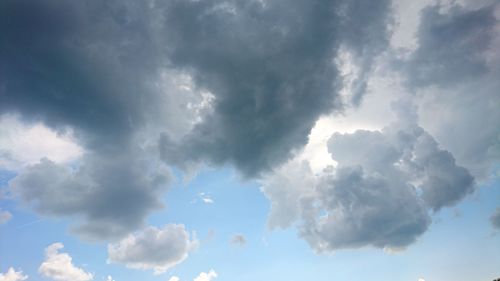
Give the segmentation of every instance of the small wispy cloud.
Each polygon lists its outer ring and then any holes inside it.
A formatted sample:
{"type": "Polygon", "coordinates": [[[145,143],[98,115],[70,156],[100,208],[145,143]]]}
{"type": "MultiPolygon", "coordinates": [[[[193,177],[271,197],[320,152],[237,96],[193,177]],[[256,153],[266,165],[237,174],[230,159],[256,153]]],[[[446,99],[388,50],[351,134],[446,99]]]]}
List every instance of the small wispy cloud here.
{"type": "Polygon", "coordinates": [[[213,204],[214,202],[214,201],[209,194],[203,193],[205,192],[201,192],[198,194],[199,200],[201,200],[203,203],[208,204],[213,204]]]}
{"type": "Polygon", "coordinates": [[[236,234],[231,238],[230,242],[231,244],[243,247],[244,246],[245,246],[247,242],[245,236],[242,234],[236,234]]]}

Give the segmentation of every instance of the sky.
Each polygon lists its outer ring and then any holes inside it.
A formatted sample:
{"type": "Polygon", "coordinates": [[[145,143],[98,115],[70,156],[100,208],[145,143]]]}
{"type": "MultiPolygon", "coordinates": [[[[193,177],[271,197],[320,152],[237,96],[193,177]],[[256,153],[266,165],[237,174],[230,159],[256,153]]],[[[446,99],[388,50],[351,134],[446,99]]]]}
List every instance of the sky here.
{"type": "Polygon", "coordinates": [[[492,0],[170,0],[127,1],[3,0],[0,4],[0,252],[0,281],[122,281],[337,280],[466,281],[500,279],[500,2],[492,0]]]}

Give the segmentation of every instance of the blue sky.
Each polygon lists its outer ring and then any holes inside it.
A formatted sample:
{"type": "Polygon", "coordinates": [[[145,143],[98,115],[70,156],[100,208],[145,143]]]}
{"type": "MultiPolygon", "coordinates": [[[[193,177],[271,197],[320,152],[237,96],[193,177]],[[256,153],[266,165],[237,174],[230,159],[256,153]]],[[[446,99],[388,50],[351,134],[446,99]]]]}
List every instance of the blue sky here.
{"type": "Polygon", "coordinates": [[[255,184],[242,183],[230,169],[212,171],[201,174],[187,185],[180,183],[173,186],[166,196],[167,209],[150,217],[150,224],[183,223],[191,230],[195,231],[201,242],[199,249],[191,253],[188,259],[167,274],[154,276],[149,272],[124,269],[121,265],[106,264],[106,251],[104,245],[83,243],[66,232],[67,222],[51,219],[40,221],[38,216],[15,207],[13,203],[2,205],[11,210],[16,219],[2,226],[2,254],[9,259],[2,259],[0,266],[5,269],[10,266],[21,267],[31,280],[45,280],[37,274],[38,265],[43,261],[43,248],[56,241],[64,242],[65,250],[72,254],[74,263],[95,274],[95,280],[101,280],[109,274],[116,280],[166,280],[172,274],[188,280],[213,267],[219,274],[218,280],[253,280],[273,277],[279,280],[301,280],[314,276],[319,280],[342,280],[370,278],[375,281],[390,278],[401,280],[416,280],[421,277],[431,280],[464,280],[476,278],[489,280],[498,268],[500,237],[491,227],[488,218],[497,205],[500,195],[500,185],[498,181],[484,186],[472,196],[453,209],[440,214],[427,233],[414,245],[400,253],[390,253],[370,248],[340,251],[329,255],[315,255],[304,241],[300,240],[293,230],[268,231],[265,225],[269,204],[255,184]],[[214,200],[214,204],[191,203],[198,198],[200,192],[209,193],[214,200]],[[230,238],[237,233],[245,234],[247,242],[244,246],[230,244],[230,238]]]}
{"type": "Polygon", "coordinates": [[[102,1],[68,2],[8,0],[0,5],[1,24],[0,66],[0,281],[44,280],[65,281],[144,281],[363,280],[492,280],[500,277],[500,99],[498,93],[500,86],[500,4],[490,0],[402,1],[240,0],[102,1]]]}

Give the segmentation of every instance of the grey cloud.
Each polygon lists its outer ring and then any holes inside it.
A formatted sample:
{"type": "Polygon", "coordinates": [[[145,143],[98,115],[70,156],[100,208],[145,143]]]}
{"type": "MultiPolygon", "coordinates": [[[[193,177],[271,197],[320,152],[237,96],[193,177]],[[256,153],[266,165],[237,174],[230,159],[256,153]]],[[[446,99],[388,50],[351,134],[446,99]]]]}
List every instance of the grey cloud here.
{"type": "Polygon", "coordinates": [[[295,224],[301,236],[318,252],[326,252],[344,248],[357,248],[367,246],[395,249],[404,248],[416,241],[427,229],[431,221],[429,210],[436,212],[442,208],[452,206],[473,191],[473,178],[466,169],[457,165],[452,155],[441,148],[431,136],[410,118],[386,127],[379,131],[357,131],[351,134],[334,134],[328,142],[328,147],[332,157],[339,165],[335,168],[331,167],[318,174],[313,174],[307,162],[296,163],[291,162],[282,167],[278,172],[264,177],[262,190],[271,201],[271,212],[269,218],[269,227],[287,227],[295,224]]]}
{"type": "Polygon", "coordinates": [[[288,159],[292,151],[303,146],[312,127],[319,116],[341,108],[343,104],[337,93],[341,83],[334,60],[341,45],[357,54],[366,69],[387,42],[390,1],[345,0],[283,1],[186,1],[182,0],[138,2],[130,1],[81,1],[77,2],[8,0],[0,4],[2,42],[0,48],[0,113],[17,113],[26,122],[41,121],[51,128],[62,131],[70,127],[86,154],[74,172],[45,160],[21,173],[11,185],[20,197],[29,202],[42,214],[58,216],[74,215],[78,219],[76,231],[91,238],[116,238],[140,226],[148,214],[160,206],[158,197],[165,188],[156,187],[142,175],[148,170],[137,163],[146,156],[153,162],[160,157],[168,163],[183,168],[202,162],[213,164],[234,164],[245,176],[255,176],[288,159]],[[54,173],[52,178],[44,176],[41,171],[54,173]],[[159,150],[159,155],[142,150],[159,150]],[[66,202],[60,202],[62,195],[69,197],[66,202]]]}
{"type": "Polygon", "coordinates": [[[452,153],[459,163],[468,168],[475,177],[481,181],[490,177],[492,165],[500,159],[500,127],[496,124],[500,117],[498,91],[500,84],[498,79],[500,72],[500,53],[498,52],[500,44],[499,21],[494,11],[500,8],[498,3],[494,1],[477,9],[470,10],[462,7],[454,6],[448,11],[441,11],[439,6],[427,7],[422,14],[421,25],[418,32],[418,47],[407,60],[398,62],[402,67],[407,83],[416,94],[419,105],[420,124],[428,130],[447,149],[452,153]]]}
{"type": "Polygon", "coordinates": [[[146,215],[150,212],[162,208],[161,195],[166,189],[169,173],[138,157],[129,155],[123,155],[119,158],[110,159],[105,156],[86,155],[79,167],[73,169],[54,163],[47,159],[43,159],[38,163],[27,168],[8,184],[12,193],[31,206],[41,214],[51,216],[68,216],[78,218],[76,225],[73,225],[73,231],[83,237],[91,240],[114,239],[122,237],[131,231],[143,226],[146,215]]]}
{"type": "Polygon", "coordinates": [[[416,192],[412,186],[399,180],[378,175],[367,175],[360,166],[340,168],[333,177],[325,177],[318,187],[318,199],[320,203],[319,212],[325,211],[327,215],[311,217],[306,216],[305,222],[300,231],[301,236],[305,238],[316,251],[330,251],[341,248],[356,248],[370,245],[380,248],[402,248],[412,243],[422,234],[426,231],[430,222],[430,218],[423,204],[417,197],[416,192]]]}
{"type": "Polygon", "coordinates": [[[342,166],[362,166],[367,172],[380,174],[392,179],[399,179],[404,181],[413,182],[416,187],[422,191],[422,197],[426,204],[435,211],[447,206],[452,206],[473,190],[474,179],[465,168],[458,166],[450,153],[440,148],[437,142],[425,131],[420,127],[411,123],[399,123],[384,128],[381,132],[359,131],[352,134],[335,134],[330,140],[328,144],[332,158],[342,166]]]}
{"type": "Polygon", "coordinates": [[[22,1],[2,1],[0,10],[2,38],[0,48],[0,113],[17,113],[26,122],[41,121],[51,128],[60,131],[70,127],[86,154],[76,168],[63,167],[45,160],[21,172],[11,184],[12,189],[24,200],[31,203],[42,214],[57,216],[75,216],[77,223],[76,232],[91,239],[113,239],[124,235],[142,225],[146,215],[162,206],[159,197],[166,189],[147,177],[152,169],[142,162],[155,163],[159,156],[155,149],[160,130],[176,135],[187,132],[199,116],[197,110],[190,110],[189,106],[199,107],[204,98],[202,92],[192,86],[187,74],[169,68],[161,30],[160,16],[155,8],[143,3],[123,1],[22,1]]]}
{"type": "Polygon", "coordinates": [[[146,270],[154,270],[155,274],[163,273],[172,267],[180,263],[186,259],[189,252],[195,248],[198,243],[196,239],[190,239],[189,234],[185,229],[184,225],[179,225],[172,224],[162,227],[164,228],[149,227],[136,234],[133,234],[114,244],[109,244],[108,249],[109,261],[115,263],[120,263],[132,268],[146,270]]]}
{"type": "Polygon", "coordinates": [[[497,208],[490,218],[490,221],[493,227],[497,229],[500,229],[500,208],[497,208]]]}
{"type": "Polygon", "coordinates": [[[494,28],[497,21],[494,14],[494,6],[490,5],[477,10],[465,10],[458,6],[452,7],[449,12],[442,13],[439,6],[433,6],[426,8],[422,11],[421,23],[418,32],[418,47],[408,60],[407,71],[410,78],[408,82],[415,87],[421,87],[433,84],[442,86],[451,87],[458,81],[462,82],[480,77],[489,71],[487,64],[487,59],[483,54],[494,44],[494,28]]]}
{"type": "Polygon", "coordinates": [[[197,83],[216,95],[214,112],[181,141],[180,148],[175,147],[167,134],[162,137],[162,155],[166,160],[182,166],[190,162],[202,160],[217,164],[229,162],[235,165],[247,176],[256,175],[288,159],[291,151],[304,145],[311,129],[318,117],[340,107],[337,91],[341,83],[338,78],[338,72],[333,62],[340,45],[356,46],[356,52],[372,57],[385,39],[389,1],[272,1],[262,4],[256,1],[232,1],[221,3],[217,1],[173,1],[167,9],[167,16],[172,44],[170,51],[173,63],[177,66],[191,70],[197,83]],[[370,8],[370,15],[365,18],[366,8],[370,8]],[[360,32],[350,32],[353,28],[360,32]]]}

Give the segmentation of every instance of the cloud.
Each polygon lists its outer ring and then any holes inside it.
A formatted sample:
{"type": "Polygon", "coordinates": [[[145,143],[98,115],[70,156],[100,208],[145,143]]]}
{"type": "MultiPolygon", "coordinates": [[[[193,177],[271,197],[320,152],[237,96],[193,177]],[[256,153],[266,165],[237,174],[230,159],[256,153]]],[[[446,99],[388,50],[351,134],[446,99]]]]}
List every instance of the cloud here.
{"type": "Polygon", "coordinates": [[[40,266],[38,270],[43,276],[57,281],[84,281],[93,280],[93,274],[86,272],[82,269],[75,266],[72,261],[72,257],[65,253],[61,253],[58,251],[64,247],[62,243],[55,243],[45,248],[45,260],[40,266]]]}
{"type": "Polygon", "coordinates": [[[169,281],[180,281],[180,278],[176,276],[173,276],[169,278],[169,281]]]}
{"type": "Polygon", "coordinates": [[[12,170],[16,171],[22,169],[24,166],[37,163],[41,158],[45,157],[49,158],[58,163],[67,163],[78,159],[81,155],[83,151],[76,143],[69,129],[64,132],[56,132],[45,126],[40,122],[32,124],[25,124],[20,120],[19,116],[9,115],[0,115],[0,126],[3,130],[0,134],[0,169],[12,170]]]}
{"type": "Polygon", "coordinates": [[[12,218],[12,214],[8,211],[5,211],[0,208],[0,225],[6,223],[12,218]]]}
{"type": "Polygon", "coordinates": [[[202,192],[198,194],[203,203],[208,204],[213,204],[214,202],[214,200],[210,197],[211,196],[202,192]]]}
{"type": "Polygon", "coordinates": [[[231,238],[230,242],[231,244],[243,247],[244,246],[245,246],[247,242],[245,236],[241,234],[236,234],[231,238]]]}
{"type": "Polygon", "coordinates": [[[146,4],[121,1],[106,3],[95,1],[68,3],[58,5],[46,0],[26,1],[5,1],[0,12],[0,17],[8,19],[0,25],[0,30],[7,44],[2,44],[0,54],[0,113],[8,135],[0,135],[0,154],[3,162],[7,156],[9,167],[21,168],[11,187],[19,197],[43,215],[58,216],[70,216],[76,220],[73,230],[85,238],[103,240],[119,238],[141,227],[147,215],[161,207],[160,195],[166,191],[165,185],[160,183],[162,177],[168,177],[168,172],[162,171],[156,176],[151,175],[159,158],[157,142],[161,131],[179,137],[188,131],[209,108],[210,95],[194,86],[190,75],[184,71],[168,68],[162,38],[159,10],[146,4]],[[64,140],[68,132],[72,132],[71,141],[64,140]],[[11,120],[3,116],[18,116],[11,120]],[[76,161],[67,164],[68,159],[76,161]],[[38,160],[43,157],[51,160],[38,160]]]}
{"type": "Polygon", "coordinates": [[[108,250],[109,262],[120,263],[125,265],[130,268],[145,270],[153,269],[156,275],[166,272],[169,269],[185,260],[187,258],[190,251],[197,247],[198,242],[195,238],[190,239],[188,232],[185,230],[184,225],[169,224],[162,228],[158,228],[150,226],[138,233],[130,235],[117,243],[108,245],[108,250]]]}
{"type": "MultiPolygon", "coordinates": [[[[156,181],[144,177],[150,171],[141,162],[156,162],[160,156],[168,164],[187,169],[205,163],[218,165],[233,164],[246,176],[254,176],[287,160],[292,152],[305,144],[310,130],[319,116],[342,108],[338,90],[342,83],[334,60],[341,47],[360,59],[355,62],[369,69],[373,59],[387,43],[390,1],[324,1],[275,1],[264,4],[258,1],[177,1],[141,3],[130,1],[101,2],[97,1],[70,2],[58,5],[46,0],[26,1],[6,1],[0,12],[0,17],[8,19],[0,26],[0,32],[7,43],[2,45],[0,55],[0,114],[15,114],[27,128],[41,125],[63,136],[71,130],[73,147],[79,147],[77,163],[59,163],[71,158],[47,151],[39,152],[50,160],[30,161],[11,185],[16,194],[43,215],[75,217],[77,222],[72,230],[89,239],[106,240],[119,238],[141,227],[146,217],[161,206],[158,197],[166,188],[156,187],[156,181]],[[53,172],[54,178],[45,177],[42,171],[53,172]],[[71,198],[68,202],[59,197],[61,193],[71,198]]],[[[23,158],[27,152],[23,146],[14,158],[23,158]]],[[[366,80],[369,70],[361,72],[360,85],[366,80]]]]}
{"type": "Polygon", "coordinates": [[[414,100],[419,106],[420,125],[425,128],[448,150],[452,153],[459,163],[465,166],[480,182],[491,177],[491,169],[500,158],[500,129],[495,123],[500,117],[498,91],[500,84],[497,78],[500,74],[500,53],[497,48],[500,43],[500,27],[498,15],[499,4],[491,0],[491,3],[473,9],[454,5],[447,9],[440,6],[432,6],[425,8],[422,12],[421,24],[417,32],[418,46],[408,59],[398,62],[399,68],[411,91],[415,94],[414,100]]]}
{"type": "Polygon", "coordinates": [[[341,45],[353,52],[367,65],[385,41],[390,1],[314,1],[271,1],[263,5],[256,1],[247,2],[233,1],[222,3],[215,1],[171,1],[167,16],[172,45],[170,56],[175,66],[191,69],[196,83],[214,94],[214,112],[208,116],[178,143],[174,142],[165,133],[161,140],[161,151],[164,159],[181,167],[200,161],[216,164],[231,163],[247,176],[255,176],[291,158],[291,151],[305,145],[308,135],[316,120],[322,115],[341,108],[341,102],[337,91],[342,83],[334,60],[341,45]]]}
{"type": "Polygon", "coordinates": [[[338,166],[327,168],[317,175],[312,172],[307,162],[291,162],[284,166],[276,173],[264,178],[262,190],[271,201],[271,211],[269,218],[269,227],[288,227],[298,222],[299,235],[308,241],[312,248],[319,252],[326,252],[344,248],[357,248],[367,246],[382,248],[399,249],[407,247],[426,231],[431,221],[429,210],[436,212],[445,207],[453,206],[473,190],[473,178],[465,168],[458,166],[450,153],[440,148],[437,142],[424,130],[410,119],[398,122],[385,127],[380,131],[359,130],[350,134],[335,133],[328,142],[328,149],[338,166]]]}
{"type": "Polygon", "coordinates": [[[217,276],[217,274],[212,268],[208,273],[202,272],[196,278],[195,277],[193,281],[211,281],[211,280],[216,278],[217,276]]]}
{"type": "Polygon", "coordinates": [[[161,207],[162,203],[158,198],[166,189],[169,173],[145,159],[135,155],[125,154],[112,159],[99,155],[86,155],[79,167],[71,168],[53,162],[47,159],[43,159],[37,164],[28,167],[19,173],[17,177],[9,182],[9,188],[14,195],[30,205],[42,215],[51,216],[61,216],[78,218],[73,226],[72,230],[83,238],[94,240],[100,240],[117,239],[144,225],[144,218],[148,213],[161,207]]]}
{"type": "Polygon", "coordinates": [[[23,272],[21,271],[15,271],[14,268],[10,267],[9,268],[5,274],[4,273],[0,273],[0,281],[20,281],[28,279],[28,276],[23,274],[23,272]]]}
{"type": "Polygon", "coordinates": [[[500,230],[500,208],[497,208],[493,214],[491,215],[490,220],[491,223],[493,227],[500,230]]]}

